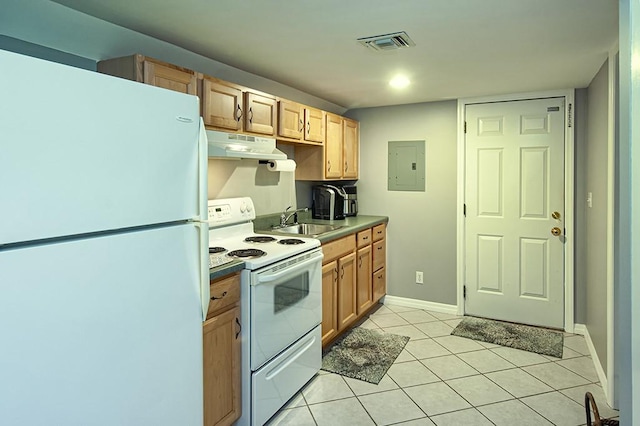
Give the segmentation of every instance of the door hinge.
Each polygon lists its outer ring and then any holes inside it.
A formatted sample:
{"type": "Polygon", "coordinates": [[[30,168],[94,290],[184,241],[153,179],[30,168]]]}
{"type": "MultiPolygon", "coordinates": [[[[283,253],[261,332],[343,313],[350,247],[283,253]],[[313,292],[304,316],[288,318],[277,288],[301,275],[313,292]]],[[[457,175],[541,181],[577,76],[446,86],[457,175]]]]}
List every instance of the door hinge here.
{"type": "Polygon", "coordinates": [[[572,127],[572,104],[570,103],[568,104],[567,117],[567,127],[570,128],[572,127]]]}
{"type": "Polygon", "coordinates": [[[463,299],[466,299],[466,285],[463,285],[463,299]]]}
{"type": "Polygon", "coordinates": [[[466,216],[466,204],[467,203],[463,204],[463,214],[465,218],[466,216]]]}
{"type": "Polygon", "coordinates": [[[464,125],[464,132],[466,135],[467,131],[467,123],[465,120],[464,125]]]}

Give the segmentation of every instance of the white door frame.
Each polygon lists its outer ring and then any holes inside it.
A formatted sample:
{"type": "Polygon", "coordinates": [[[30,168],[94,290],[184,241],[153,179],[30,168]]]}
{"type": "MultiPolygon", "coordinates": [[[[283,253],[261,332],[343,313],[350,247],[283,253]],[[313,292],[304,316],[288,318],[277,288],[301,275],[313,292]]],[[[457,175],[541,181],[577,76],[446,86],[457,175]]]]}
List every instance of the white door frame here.
{"type": "Polygon", "coordinates": [[[565,225],[567,238],[564,249],[564,331],[574,333],[574,327],[574,214],[574,126],[573,121],[575,104],[574,100],[575,94],[575,89],[549,91],[458,99],[457,112],[457,253],[457,303],[458,315],[464,315],[465,307],[463,293],[463,289],[465,277],[465,258],[464,249],[465,233],[463,204],[464,206],[465,169],[465,139],[464,126],[466,106],[470,104],[533,99],[555,97],[565,97],[565,103],[565,209],[565,225]]]}

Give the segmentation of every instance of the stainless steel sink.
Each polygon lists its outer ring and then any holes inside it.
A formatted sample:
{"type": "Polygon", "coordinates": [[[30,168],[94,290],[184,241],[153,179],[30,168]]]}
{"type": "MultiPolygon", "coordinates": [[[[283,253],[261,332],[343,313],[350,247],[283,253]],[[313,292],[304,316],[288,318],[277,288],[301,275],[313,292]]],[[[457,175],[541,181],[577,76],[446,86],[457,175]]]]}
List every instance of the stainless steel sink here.
{"type": "Polygon", "coordinates": [[[303,223],[281,227],[276,227],[271,230],[274,232],[292,234],[304,235],[309,236],[318,236],[322,234],[342,228],[344,226],[337,225],[321,224],[303,223]]]}

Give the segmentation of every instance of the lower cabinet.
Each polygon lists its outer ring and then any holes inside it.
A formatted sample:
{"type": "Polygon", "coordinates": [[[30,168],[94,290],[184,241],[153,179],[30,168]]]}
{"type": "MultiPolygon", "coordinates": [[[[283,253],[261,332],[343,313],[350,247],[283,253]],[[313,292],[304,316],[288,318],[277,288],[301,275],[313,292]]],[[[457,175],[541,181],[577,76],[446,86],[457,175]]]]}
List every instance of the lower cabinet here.
{"type": "Polygon", "coordinates": [[[241,416],[241,366],[240,311],[239,300],[240,284],[239,275],[236,274],[211,282],[210,289],[212,299],[206,321],[203,324],[203,368],[204,426],[222,426],[230,425],[241,416]]]}
{"type": "Polygon", "coordinates": [[[323,279],[323,293],[322,344],[324,348],[362,316],[379,300],[386,294],[386,279],[385,270],[386,258],[385,223],[327,243],[322,246],[324,255],[322,275],[323,279]]]}
{"type": "Polygon", "coordinates": [[[356,294],[356,267],[355,236],[353,234],[322,245],[324,255],[323,264],[323,307],[322,330],[322,341],[323,347],[330,342],[343,330],[353,323],[357,317],[356,294]]]}
{"type": "Polygon", "coordinates": [[[322,325],[321,329],[323,346],[327,342],[331,341],[338,334],[337,299],[337,282],[338,278],[337,263],[335,260],[323,265],[322,270],[322,325]]]}
{"type": "Polygon", "coordinates": [[[352,252],[338,259],[338,331],[340,332],[356,320],[357,314],[356,291],[356,269],[355,265],[356,257],[356,252],[352,252]]]}

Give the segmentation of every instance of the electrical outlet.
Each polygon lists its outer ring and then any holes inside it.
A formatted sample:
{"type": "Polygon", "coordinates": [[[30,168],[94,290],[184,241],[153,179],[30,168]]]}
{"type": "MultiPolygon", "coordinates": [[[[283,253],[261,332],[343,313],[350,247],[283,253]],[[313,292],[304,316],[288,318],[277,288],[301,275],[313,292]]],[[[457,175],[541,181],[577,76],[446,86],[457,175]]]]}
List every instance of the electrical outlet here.
{"type": "Polygon", "coordinates": [[[423,272],[421,271],[416,271],[416,283],[418,284],[422,284],[424,283],[423,278],[423,272]]]}

